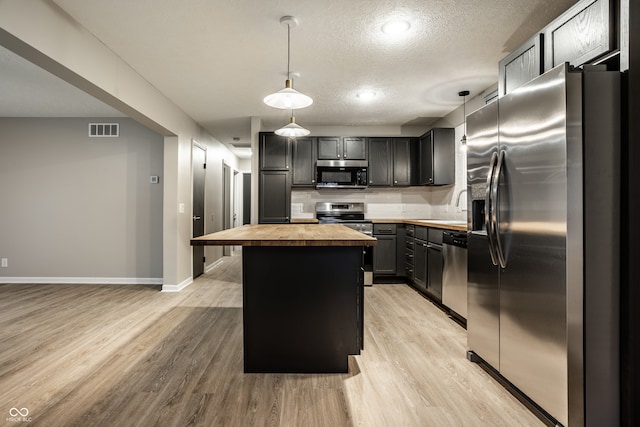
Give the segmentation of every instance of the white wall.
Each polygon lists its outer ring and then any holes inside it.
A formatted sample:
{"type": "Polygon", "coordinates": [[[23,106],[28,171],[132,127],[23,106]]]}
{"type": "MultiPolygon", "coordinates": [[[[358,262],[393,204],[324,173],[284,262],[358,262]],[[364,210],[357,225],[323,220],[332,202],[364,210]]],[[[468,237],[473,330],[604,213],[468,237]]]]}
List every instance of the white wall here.
{"type": "Polygon", "coordinates": [[[0,268],[0,282],[73,283],[162,283],[163,272],[162,257],[163,137],[130,119],[52,119],[0,118],[0,201],[0,258],[8,258],[8,268],[0,268]],[[88,138],[88,125],[90,121],[120,123],[120,136],[116,138],[88,138]],[[152,175],[161,177],[158,185],[149,182],[152,175]]]}
{"type": "MultiPolygon", "coordinates": [[[[191,144],[194,139],[222,150],[222,145],[206,132],[192,119],[148,82],[99,40],[50,1],[21,1],[0,1],[0,44],[124,113],[153,130],[164,136],[163,203],[163,223],[162,236],[163,258],[163,289],[176,290],[192,282],[192,249],[189,241],[192,234],[192,223],[191,144]],[[183,203],[186,208],[183,213],[178,210],[183,203]]],[[[225,149],[225,157],[235,162],[233,154],[225,149]]]]}

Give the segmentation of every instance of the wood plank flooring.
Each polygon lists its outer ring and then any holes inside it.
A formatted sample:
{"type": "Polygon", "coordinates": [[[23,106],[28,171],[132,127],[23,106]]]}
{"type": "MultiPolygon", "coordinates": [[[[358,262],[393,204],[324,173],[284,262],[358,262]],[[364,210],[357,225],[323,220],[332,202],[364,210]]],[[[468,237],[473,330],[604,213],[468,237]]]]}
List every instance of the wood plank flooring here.
{"type": "Polygon", "coordinates": [[[60,285],[0,285],[0,425],[23,425],[10,417],[11,408],[28,408],[31,426],[381,426],[539,426],[543,424],[479,367],[465,359],[466,332],[426,299],[406,285],[376,285],[365,289],[365,349],[362,355],[351,358],[349,374],[244,374],[242,355],[242,316],[241,257],[226,257],[221,265],[179,293],[162,293],[154,286],[60,285]]]}

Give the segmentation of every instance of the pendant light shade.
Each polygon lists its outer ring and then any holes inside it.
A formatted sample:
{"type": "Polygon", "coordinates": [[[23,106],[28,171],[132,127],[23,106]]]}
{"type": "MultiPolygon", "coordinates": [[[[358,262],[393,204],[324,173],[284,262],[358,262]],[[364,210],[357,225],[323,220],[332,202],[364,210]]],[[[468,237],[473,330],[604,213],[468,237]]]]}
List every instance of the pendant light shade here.
{"type": "Polygon", "coordinates": [[[459,91],[458,95],[464,97],[463,100],[463,114],[464,126],[463,135],[460,141],[462,146],[466,148],[467,139],[466,134],[466,97],[471,93],[467,90],[459,91]]]}
{"type": "Polygon", "coordinates": [[[282,136],[293,138],[298,137],[310,135],[310,131],[306,129],[295,123],[295,118],[292,114],[291,118],[290,123],[281,128],[276,130],[275,134],[282,136]]]}
{"type": "Polygon", "coordinates": [[[264,98],[264,103],[271,107],[282,109],[298,109],[310,106],[313,102],[312,98],[299,92],[292,88],[292,80],[287,79],[285,83],[285,87],[279,91],[269,95],[264,98]]]}
{"type": "Polygon", "coordinates": [[[293,88],[293,84],[291,79],[290,66],[290,32],[291,28],[297,26],[297,19],[292,16],[283,16],[280,20],[280,24],[287,26],[287,79],[285,83],[285,88],[269,95],[264,98],[264,103],[271,107],[282,109],[295,109],[304,108],[310,106],[313,102],[312,98],[299,92],[293,88]]]}

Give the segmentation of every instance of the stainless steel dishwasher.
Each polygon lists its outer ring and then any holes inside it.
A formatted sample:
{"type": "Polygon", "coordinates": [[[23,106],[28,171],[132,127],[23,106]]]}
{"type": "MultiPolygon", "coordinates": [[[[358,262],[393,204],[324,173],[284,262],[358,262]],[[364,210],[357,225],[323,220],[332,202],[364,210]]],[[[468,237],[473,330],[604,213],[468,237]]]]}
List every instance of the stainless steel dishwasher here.
{"type": "Polygon", "coordinates": [[[443,236],[443,258],[444,265],[443,270],[442,303],[460,317],[466,320],[467,314],[467,232],[444,231],[443,236]]]}

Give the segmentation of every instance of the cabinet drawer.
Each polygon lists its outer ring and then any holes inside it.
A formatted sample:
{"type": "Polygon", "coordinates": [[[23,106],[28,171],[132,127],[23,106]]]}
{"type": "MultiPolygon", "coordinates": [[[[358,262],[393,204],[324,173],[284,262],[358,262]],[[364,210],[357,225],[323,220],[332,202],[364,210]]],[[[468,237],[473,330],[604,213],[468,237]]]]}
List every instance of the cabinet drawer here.
{"type": "Polygon", "coordinates": [[[413,263],[414,255],[414,251],[412,250],[406,249],[405,252],[405,262],[409,263],[413,263]]]}
{"type": "Polygon", "coordinates": [[[421,240],[428,241],[428,227],[419,226],[415,226],[415,238],[421,240]]]}
{"type": "Polygon", "coordinates": [[[414,239],[412,238],[407,238],[405,241],[405,248],[411,250],[415,249],[414,248],[414,239]]]}
{"type": "Polygon", "coordinates": [[[374,224],[373,231],[374,235],[395,235],[396,233],[396,224],[374,224]]]}
{"type": "Polygon", "coordinates": [[[410,278],[408,279],[413,279],[414,275],[414,269],[413,264],[407,264],[409,263],[405,264],[405,277],[410,278]]]}
{"type": "Polygon", "coordinates": [[[409,237],[414,237],[415,233],[415,226],[410,224],[406,225],[406,236],[409,237]]]}
{"type": "Polygon", "coordinates": [[[429,228],[428,231],[428,242],[437,244],[442,245],[443,231],[442,229],[434,228],[429,228]]]}

